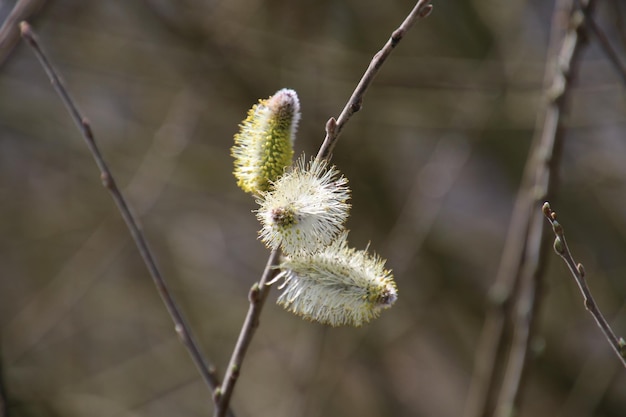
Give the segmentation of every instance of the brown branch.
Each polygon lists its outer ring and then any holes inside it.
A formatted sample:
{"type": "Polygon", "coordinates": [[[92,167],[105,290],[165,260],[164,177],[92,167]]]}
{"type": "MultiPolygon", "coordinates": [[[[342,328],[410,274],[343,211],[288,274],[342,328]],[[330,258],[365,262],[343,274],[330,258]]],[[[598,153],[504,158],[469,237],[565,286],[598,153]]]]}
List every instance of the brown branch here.
{"type": "MultiPolygon", "coordinates": [[[[0,353],[0,417],[8,417],[8,399],[7,392],[5,384],[4,365],[4,360],[3,362],[4,356],[0,353]]],[[[1,341],[1,335],[0,337],[0,343],[1,341]]],[[[1,342],[0,346],[2,346],[1,342]]]]}
{"type": "MultiPolygon", "coordinates": [[[[332,152],[341,131],[353,114],[360,110],[363,99],[375,76],[387,58],[413,24],[417,18],[428,16],[433,8],[429,0],[418,0],[415,6],[399,27],[394,32],[383,48],[374,56],[343,110],[337,119],[331,117],[326,124],[326,136],[317,154],[317,159],[330,159],[332,152]]],[[[247,350],[258,325],[260,314],[270,289],[270,286],[266,284],[275,273],[280,255],[279,251],[272,251],[269,258],[264,272],[259,282],[254,284],[250,291],[250,306],[231,357],[222,386],[215,394],[216,407],[214,417],[223,417],[225,411],[229,405],[247,350]]]]}
{"type": "Polygon", "coordinates": [[[542,217],[537,208],[552,192],[563,137],[562,116],[583,38],[581,12],[574,9],[572,0],[557,1],[552,21],[552,31],[548,59],[555,67],[548,66],[545,77],[546,91],[546,103],[537,120],[537,132],[533,141],[516,201],[496,280],[490,292],[493,305],[484,325],[477,353],[476,364],[465,413],[469,417],[504,416],[518,408],[530,341],[536,320],[539,303],[539,294],[549,242],[544,231],[542,217]],[[565,38],[561,34],[566,27],[565,38]]]}
{"type": "Polygon", "coordinates": [[[576,263],[568,247],[564,234],[564,229],[557,219],[556,212],[552,211],[549,203],[545,202],[542,208],[542,212],[551,224],[555,235],[554,246],[555,252],[564,260],[579,288],[583,297],[585,307],[593,317],[605,336],[607,340],[618,357],[623,366],[626,367],[626,341],[622,338],[617,337],[598,307],[586,282],[584,266],[580,263],[576,263]]]}
{"type": "Polygon", "coordinates": [[[600,26],[596,23],[591,14],[591,11],[586,8],[581,8],[585,17],[585,24],[595,36],[602,50],[608,58],[617,73],[621,78],[623,83],[626,84],[626,67],[622,62],[616,50],[611,43],[609,39],[600,26]]]}
{"type": "Polygon", "coordinates": [[[393,33],[381,50],[376,53],[344,108],[337,118],[330,118],[326,125],[326,136],[317,154],[317,158],[325,159],[329,159],[340,134],[346,124],[353,114],[357,112],[361,109],[364,96],[378,72],[388,57],[417,19],[427,17],[433,9],[430,0],[419,0],[415,6],[402,23],[393,33]]]}
{"type": "Polygon", "coordinates": [[[8,56],[13,50],[20,38],[20,34],[19,23],[24,20],[29,18],[41,8],[43,7],[47,0],[18,0],[0,28],[0,66],[4,63],[8,56]]]}
{"type": "Polygon", "coordinates": [[[280,250],[273,250],[270,255],[263,273],[259,282],[254,284],[250,290],[249,295],[250,306],[226,371],[222,387],[216,391],[214,400],[216,405],[214,416],[223,416],[228,407],[247,351],[255,332],[259,325],[259,321],[261,312],[271,288],[268,284],[273,276],[277,273],[277,267],[280,256],[280,250]]]}
{"type": "Polygon", "coordinates": [[[126,201],[118,187],[95,141],[91,127],[87,119],[82,116],[70,94],[64,86],[56,71],[42,49],[36,36],[28,23],[20,22],[21,35],[31,47],[36,55],[54,87],[80,131],[99,169],[103,186],[109,191],[125,222],[155,285],[174,323],[176,332],[187,349],[203,379],[213,392],[219,387],[220,383],[213,366],[204,358],[189,326],[186,322],[166,283],[157,265],[153,255],[141,230],[139,223],[131,211],[126,201]]]}

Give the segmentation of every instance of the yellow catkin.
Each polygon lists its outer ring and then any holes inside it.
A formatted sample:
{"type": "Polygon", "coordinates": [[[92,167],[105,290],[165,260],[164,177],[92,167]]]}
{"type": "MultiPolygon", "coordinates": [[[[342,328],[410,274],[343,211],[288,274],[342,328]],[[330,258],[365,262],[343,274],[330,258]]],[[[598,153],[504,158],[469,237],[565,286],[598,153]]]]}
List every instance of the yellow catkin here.
{"type": "Polygon", "coordinates": [[[282,89],[267,99],[262,99],[249,110],[247,118],[241,123],[239,132],[234,137],[235,144],[231,150],[231,154],[234,158],[234,172],[238,186],[246,192],[258,194],[268,190],[271,184],[279,178],[284,172],[286,167],[291,165],[293,157],[293,144],[300,116],[300,106],[296,91],[289,89],[282,89]]]}

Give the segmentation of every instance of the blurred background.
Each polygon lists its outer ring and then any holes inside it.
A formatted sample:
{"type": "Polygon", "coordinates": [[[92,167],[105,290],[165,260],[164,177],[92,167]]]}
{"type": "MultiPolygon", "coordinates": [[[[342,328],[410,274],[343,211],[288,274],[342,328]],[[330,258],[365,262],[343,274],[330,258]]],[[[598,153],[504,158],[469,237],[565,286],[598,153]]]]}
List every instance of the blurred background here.
{"type": "MultiPolygon", "coordinates": [[[[329,328],[300,319],[274,304],[278,292],[273,288],[231,402],[237,417],[256,416],[461,416],[465,409],[479,338],[488,309],[487,292],[494,281],[540,104],[553,4],[540,0],[499,1],[435,1],[431,17],[418,21],[385,64],[365,99],[363,109],[346,125],[332,160],[350,180],[353,206],[348,224],[351,245],[380,253],[395,274],[400,296],[395,306],[363,328],[329,328]]],[[[286,86],[297,90],[303,107],[295,154],[314,155],[322,142],[326,120],[340,112],[370,60],[413,7],[413,1],[335,0],[242,0],[36,1],[23,10],[83,112],[90,119],[98,144],[137,215],[173,293],[193,327],[205,353],[222,376],[248,307],[247,292],[264,268],[269,252],[258,240],[253,198],[236,188],[230,154],[233,135],[252,104],[286,86]]],[[[6,416],[211,416],[210,395],[174,331],[171,321],[82,140],[31,50],[12,36],[2,46],[0,81],[0,369],[6,416]]],[[[593,38],[582,54],[580,73],[572,93],[554,209],[558,211],[576,260],[584,263],[595,298],[620,335],[626,335],[626,117],[624,84],[593,38]]],[[[588,312],[563,262],[550,251],[520,416],[626,416],[626,374],[588,312]]],[[[599,3],[595,19],[626,63],[626,5],[617,0],[599,3]]],[[[4,22],[16,2],[0,0],[0,15],[4,22]]]]}

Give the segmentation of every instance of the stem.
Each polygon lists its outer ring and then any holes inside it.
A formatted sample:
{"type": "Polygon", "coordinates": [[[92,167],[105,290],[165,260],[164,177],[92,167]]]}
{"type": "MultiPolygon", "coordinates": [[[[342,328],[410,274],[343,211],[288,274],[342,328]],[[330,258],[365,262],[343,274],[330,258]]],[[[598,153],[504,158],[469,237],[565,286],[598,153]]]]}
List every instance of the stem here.
{"type": "Polygon", "coordinates": [[[585,277],[585,271],[583,265],[575,261],[570,251],[565,238],[564,229],[557,220],[556,212],[552,211],[550,205],[547,201],[542,208],[543,213],[551,224],[556,238],[554,244],[554,251],[564,260],[579,288],[583,297],[585,307],[593,317],[603,333],[624,367],[626,367],[626,343],[622,337],[618,338],[610,326],[597,305],[587,284],[585,277]]]}
{"type": "Polygon", "coordinates": [[[25,39],[36,55],[54,87],[80,131],[84,140],[98,167],[103,186],[109,191],[122,217],[126,224],[144,262],[162,300],[174,324],[175,330],[184,345],[187,349],[201,376],[212,392],[216,391],[220,383],[213,366],[205,359],[189,326],[186,322],[163,277],[139,225],[117,185],[95,141],[91,127],[87,119],[83,117],[69,93],[64,86],[56,71],[41,47],[37,38],[29,24],[25,22],[20,22],[21,36],[25,39]]]}
{"type": "Polygon", "coordinates": [[[261,312],[271,288],[268,284],[277,271],[276,267],[280,257],[280,250],[273,250],[270,255],[263,273],[259,282],[254,284],[250,290],[249,295],[250,306],[226,371],[222,387],[215,393],[215,416],[223,416],[229,404],[246,354],[255,332],[259,325],[259,321],[261,312]]]}
{"type": "Polygon", "coordinates": [[[466,417],[480,417],[509,415],[519,407],[520,395],[528,357],[528,350],[539,307],[539,292],[544,271],[548,241],[544,230],[542,217],[537,208],[552,193],[563,137],[562,116],[584,38],[581,11],[575,8],[572,0],[560,0],[556,3],[553,18],[548,60],[554,67],[548,66],[545,76],[546,100],[545,106],[537,119],[537,128],[524,171],[523,180],[518,193],[497,276],[491,291],[493,307],[485,321],[477,354],[475,369],[465,412],[466,417]],[[562,31],[566,35],[561,39],[562,31]]]}
{"type": "Polygon", "coordinates": [[[580,7],[585,17],[585,24],[595,36],[601,48],[622,80],[623,83],[626,84],[626,66],[622,63],[618,53],[609,40],[605,33],[597,24],[593,18],[589,9],[584,7],[580,7]]]}
{"type": "Polygon", "coordinates": [[[345,125],[352,116],[361,109],[364,96],[378,72],[388,57],[417,19],[426,17],[430,14],[432,7],[429,0],[419,0],[400,26],[394,31],[389,39],[382,49],[375,54],[366,70],[338,118],[330,118],[326,125],[326,136],[317,154],[317,158],[324,159],[329,159],[335,146],[339,136],[345,125]]]}
{"type": "MultiPolygon", "coordinates": [[[[338,118],[330,118],[326,125],[326,136],[319,150],[316,158],[329,160],[340,133],[343,128],[353,114],[360,110],[364,96],[382,65],[395,47],[418,18],[428,17],[432,9],[429,0],[418,0],[415,6],[399,27],[392,34],[390,38],[381,50],[376,53],[338,118]]],[[[266,284],[274,274],[280,255],[279,251],[272,251],[260,281],[254,284],[250,291],[250,306],[231,357],[222,386],[215,395],[216,407],[214,417],[223,417],[225,411],[228,407],[248,348],[254,333],[259,324],[260,314],[271,287],[266,284]]]]}

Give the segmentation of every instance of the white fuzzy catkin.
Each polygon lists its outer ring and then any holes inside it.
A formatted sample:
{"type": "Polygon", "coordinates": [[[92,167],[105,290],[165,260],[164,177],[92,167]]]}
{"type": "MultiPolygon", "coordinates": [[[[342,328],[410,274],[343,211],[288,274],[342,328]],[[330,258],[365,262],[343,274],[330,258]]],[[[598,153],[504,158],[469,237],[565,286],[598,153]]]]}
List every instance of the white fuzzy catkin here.
{"type": "Polygon", "coordinates": [[[391,306],[397,300],[397,290],[391,271],[384,269],[385,260],[364,250],[356,250],[347,246],[347,233],[343,233],[337,240],[323,250],[313,254],[301,254],[291,257],[285,257],[280,265],[281,271],[275,280],[285,279],[279,288],[284,290],[276,302],[288,310],[306,319],[333,326],[349,325],[358,327],[379,315],[382,310],[391,306]]]}
{"type": "Polygon", "coordinates": [[[302,251],[312,254],[331,243],[343,229],[343,225],[348,216],[350,205],[347,201],[350,197],[350,190],[347,185],[348,180],[339,173],[334,166],[329,166],[325,161],[313,160],[307,163],[303,155],[296,163],[291,171],[287,172],[276,181],[268,192],[263,193],[258,201],[260,207],[255,214],[263,226],[259,233],[262,241],[271,249],[280,247],[287,256],[302,251]]]}

